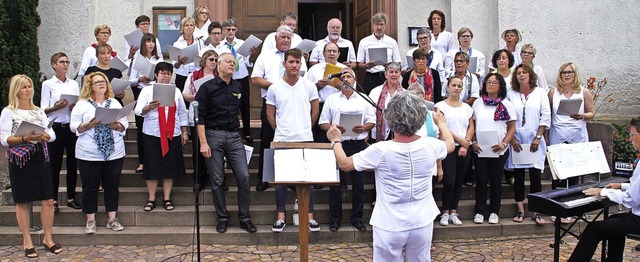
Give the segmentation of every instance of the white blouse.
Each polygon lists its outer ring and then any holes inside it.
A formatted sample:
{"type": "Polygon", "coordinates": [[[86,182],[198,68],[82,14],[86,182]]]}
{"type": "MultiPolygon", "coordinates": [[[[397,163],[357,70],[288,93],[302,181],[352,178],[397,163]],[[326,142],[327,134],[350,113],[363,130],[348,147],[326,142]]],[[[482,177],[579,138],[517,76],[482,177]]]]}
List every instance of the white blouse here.
{"type": "MultiPolygon", "coordinates": [[[[143,88],[140,94],[134,111],[136,115],[144,117],[143,133],[155,137],[160,137],[159,118],[158,108],[149,111],[146,115],[142,115],[142,109],[152,101],[153,101],[153,85],[151,85],[143,88]]],[[[181,126],[188,126],[188,112],[186,108],[182,94],[178,88],[175,88],[174,100],[176,103],[176,113],[174,131],[173,137],[181,135],[181,126]]],[[[165,115],[168,117],[169,108],[165,106],[165,115]]]]}
{"type": "MultiPolygon", "coordinates": [[[[96,107],[95,107],[86,99],[80,99],[76,104],[71,113],[70,130],[75,133],[78,137],[76,144],[76,158],[87,161],[104,161],[104,156],[99,150],[97,145],[94,140],[95,128],[89,129],[83,132],[79,132],[78,129],[81,124],[90,122],[95,116],[96,107]]],[[[124,157],[125,153],[124,138],[128,125],[128,121],[126,117],[116,120],[126,128],[122,132],[114,130],[112,130],[112,136],[114,140],[115,151],[112,152],[107,161],[118,159],[124,157]]],[[[118,109],[122,107],[118,101],[113,98],[109,98],[111,103],[109,108],[118,109]]],[[[98,106],[104,108],[106,101],[102,104],[98,103],[98,106]]]]}
{"type": "MultiPolygon", "coordinates": [[[[11,109],[5,107],[0,115],[0,141],[3,146],[9,146],[8,139],[10,136],[14,135],[20,125],[24,121],[26,121],[43,127],[47,127],[49,125],[49,121],[44,111],[39,108],[33,110],[11,109]]],[[[45,131],[50,137],[49,143],[50,142],[54,141],[56,138],[55,132],[50,128],[46,128],[45,131]]]]}
{"type": "MultiPolygon", "coordinates": [[[[550,125],[550,107],[548,101],[547,93],[542,88],[534,88],[532,92],[526,97],[522,94],[513,90],[508,90],[507,97],[512,104],[517,115],[516,126],[516,130],[514,138],[518,140],[520,144],[529,144],[535,139],[539,126],[544,126],[548,128],[550,125]],[[524,125],[522,124],[524,119],[524,125]]],[[[519,165],[513,164],[512,154],[509,155],[505,166],[510,169],[517,168],[534,168],[543,170],[546,150],[546,143],[543,137],[540,141],[538,152],[538,157],[537,162],[533,164],[519,165]]],[[[527,147],[522,150],[529,150],[527,147]]]]}

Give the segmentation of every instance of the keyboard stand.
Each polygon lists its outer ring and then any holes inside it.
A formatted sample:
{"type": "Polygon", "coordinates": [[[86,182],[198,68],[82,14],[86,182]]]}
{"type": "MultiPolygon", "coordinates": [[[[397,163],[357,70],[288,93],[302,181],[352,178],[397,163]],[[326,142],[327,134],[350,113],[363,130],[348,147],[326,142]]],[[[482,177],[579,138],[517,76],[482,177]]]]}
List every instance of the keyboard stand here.
{"type": "MultiPolygon", "coordinates": [[[[580,221],[585,221],[587,224],[596,221],[602,214],[604,219],[608,218],[609,211],[607,207],[600,210],[592,220],[588,220],[584,215],[579,216],[578,218],[571,223],[566,228],[562,226],[561,219],[560,217],[556,217],[556,219],[554,222],[554,243],[549,245],[549,246],[554,248],[554,262],[559,262],[560,244],[564,244],[563,238],[568,234],[576,238],[576,239],[580,239],[581,233],[578,235],[570,230],[580,221]]],[[[602,243],[601,261],[605,261],[607,251],[606,253],[607,240],[603,240],[602,243]]]]}

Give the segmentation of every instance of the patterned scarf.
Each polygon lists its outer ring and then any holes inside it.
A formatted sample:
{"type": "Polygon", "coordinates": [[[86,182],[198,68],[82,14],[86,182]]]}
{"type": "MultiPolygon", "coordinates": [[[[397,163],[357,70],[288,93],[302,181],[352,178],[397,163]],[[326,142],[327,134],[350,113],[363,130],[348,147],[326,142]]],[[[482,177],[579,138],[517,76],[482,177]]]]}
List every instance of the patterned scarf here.
{"type": "MultiPolygon", "coordinates": [[[[382,111],[376,110],[376,141],[383,141],[386,139],[385,135],[386,131],[385,128],[386,122],[384,119],[382,111]]],[[[378,101],[377,105],[380,109],[384,110],[386,106],[386,98],[388,93],[389,93],[387,80],[385,81],[382,88],[378,101]]],[[[401,87],[396,87],[396,94],[405,90],[401,87]]]]}
{"type": "MultiPolygon", "coordinates": [[[[433,89],[433,79],[432,77],[430,68],[427,68],[424,77],[424,82],[422,83],[417,83],[423,86],[425,95],[424,99],[429,101],[434,102],[433,89]]],[[[410,85],[417,82],[418,80],[418,76],[415,69],[410,73],[409,84],[410,85]]]]}
{"type": "MultiPolygon", "coordinates": [[[[106,162],[109,157],[115,150],[114,141],[111,128],[109,127],[109,123],[104,124],[100,124],[94,128],[94,134],[93,138],[98,147],[98,149],[103,155],[106,162]]],[[[111,100],[107,99],[105,102],[105,108],[109,108],[111,104],[111,100]]],[[[98,106],[97,102],[90,99],[88,100],[96,109],[98,106]]]]}
{"type": "MultiPolygon", "coordinates": [[[[38,149],[37,145],[27,142],[20,144],[7,146],[5,156],[9,162],[15,163],[17,166],[21,168],[26,165],[30,158],[30,156],[38,149]]],[[[41,143],[43,152],[45,159],[45,163],[50,161],[47,142],[41,143]]],[[[16,110],[11,110],[11,113],[14,120],[14,125],[16,120],[22,119],[22,121],[25,121],[24,117],[19,114],[16,110]]]]}
{"type": "Polygon", "coordinates": [[[502,102],[504,100],[501,98],[493,99],[488,96],[489,95],[484,95],[483,94],[482,99],[485,105],[496,106],[496,109],[494,113],[494,119],[495,121],[506,120],[510,119],[510,116],[506,108],[502,102]]]}

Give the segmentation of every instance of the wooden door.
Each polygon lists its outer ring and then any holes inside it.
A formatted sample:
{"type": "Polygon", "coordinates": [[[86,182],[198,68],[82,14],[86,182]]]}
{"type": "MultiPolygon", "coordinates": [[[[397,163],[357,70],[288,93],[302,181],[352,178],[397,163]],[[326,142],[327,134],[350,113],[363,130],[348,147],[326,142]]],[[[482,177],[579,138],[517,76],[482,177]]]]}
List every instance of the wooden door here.
{"type": "MultiPolygon", "coordinates": [[[[371,35],[371,24],[370,22],[371,18],[375,12],[374,4],[374,0],[355,0],[353,3],[353,9],[351,12],[353,16],[353,20],[354,22],[352,27],[354,39],[352,39],[355,48],[358,49],[358,47],[360,40],[367,36],[371,35]]],[[[357,70],[358,85],[364,88],[364,84],[365,70],[357,70]]],[[[357,89],[359,90],[364,92],[364,90],[357,89]]]]}

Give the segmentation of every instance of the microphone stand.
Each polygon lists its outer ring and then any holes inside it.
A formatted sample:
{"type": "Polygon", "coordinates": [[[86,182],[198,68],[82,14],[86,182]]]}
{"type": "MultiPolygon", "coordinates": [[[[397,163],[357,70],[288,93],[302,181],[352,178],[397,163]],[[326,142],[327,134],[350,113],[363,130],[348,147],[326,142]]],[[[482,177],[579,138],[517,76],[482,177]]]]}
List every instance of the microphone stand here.
{"type": "MultiPolygon", "coordinates": [[[[368,103],[372,106],[377,110],[381,112],[384,111],[374,103],[368,95],[360,92],[355,89],[351,84],[346,81],[340,76],[337,78],[345,85],[349,88],[351,89],[368,103]]],[[[357,85],[357,81],[356,83],[356,87],[357,85]]]]}
{"type": "Polygon", "coordinates": [[[199,209],[200,201],[200,188],[199,173],[198,157],[200,147],[199,144],[199,137],[197,133],[198,116],[197,109],[198,111],[197,104],[194,108],[194,120],[196,135],[192,134],[192,142],[194,145],[195,152],[193,152],[194,162],[195,166],[194,167],[195,185],[194,189],[195,199],[195,212],[196,220],[195,218],[196,228],[196,234],[197,256],[197,261],[200,262],[201,260],[200,235],[200,213],[199,209]]]}

